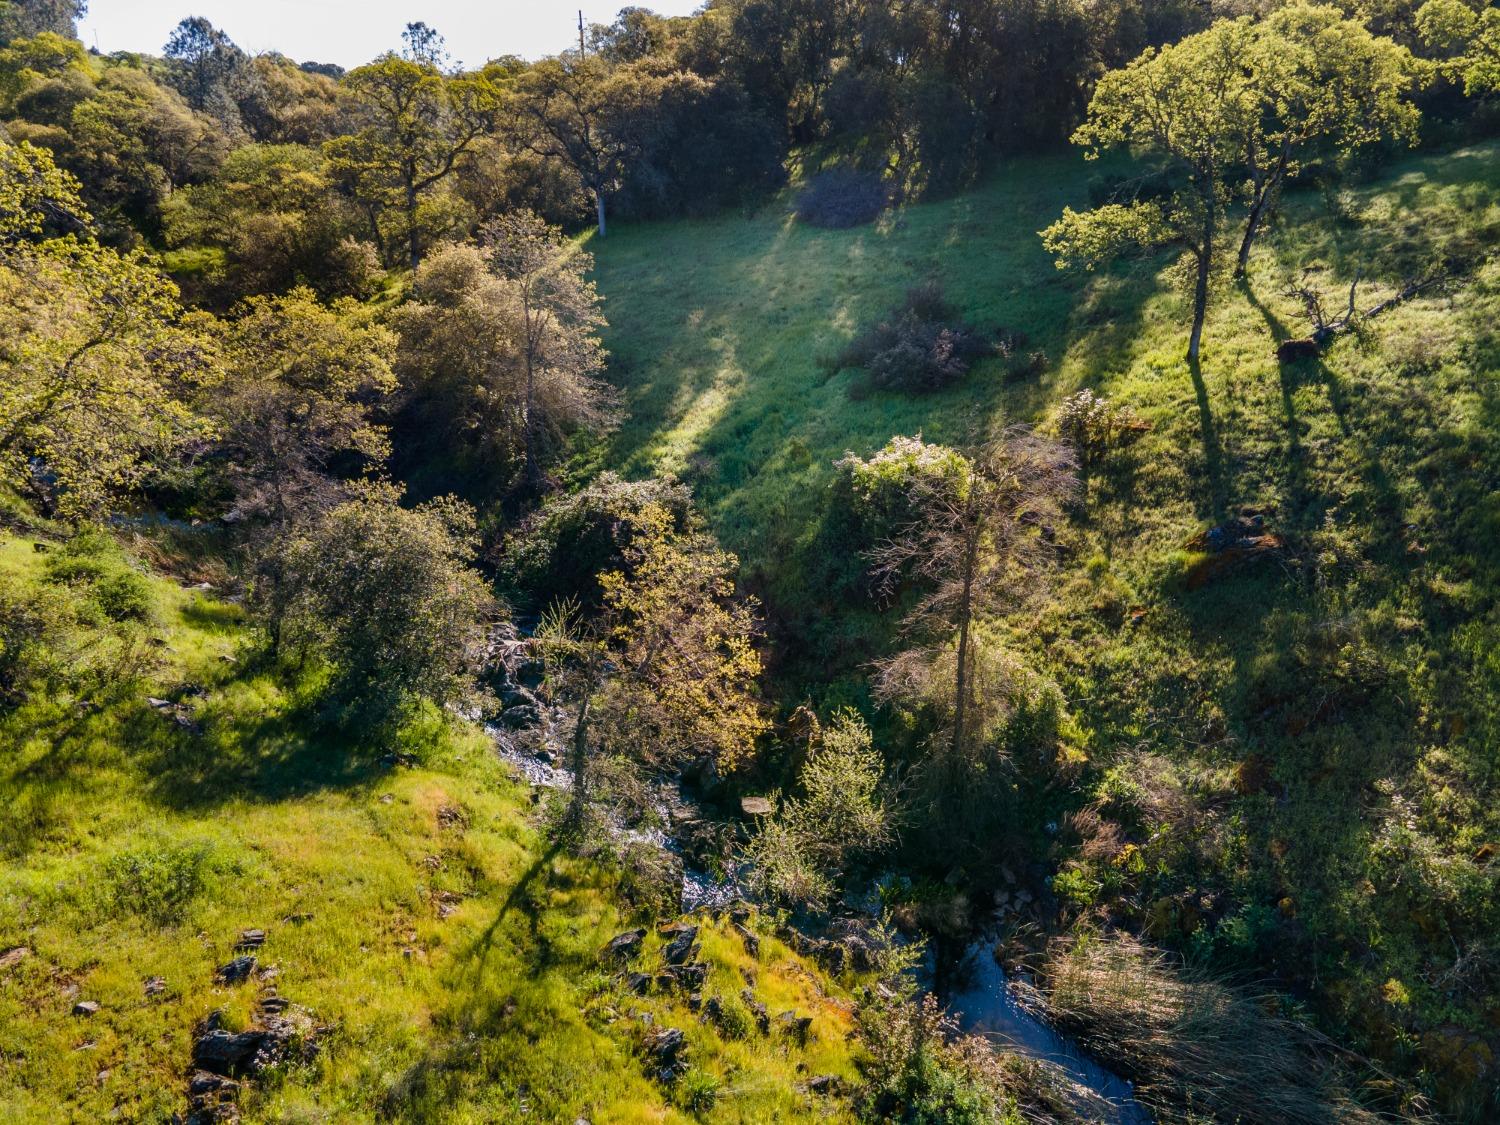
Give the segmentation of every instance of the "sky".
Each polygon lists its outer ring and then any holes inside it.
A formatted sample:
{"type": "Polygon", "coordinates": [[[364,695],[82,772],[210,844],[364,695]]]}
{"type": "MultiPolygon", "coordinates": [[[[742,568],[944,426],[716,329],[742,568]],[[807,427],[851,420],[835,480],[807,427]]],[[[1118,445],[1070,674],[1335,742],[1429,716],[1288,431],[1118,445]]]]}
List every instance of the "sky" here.
{"type": "MultiPolygon", "coordinates": [[[[121,50],[159,54],[173,27],[187,15],[203,15],[249,53],[277,50],[299,61],[334,62],[347,68],[365,63],[386,50],[400,47],[400,33],[408,22],[420,20],[442,32],[453,59],[474,65],[508,53],[533,58],[558,52],[577,41],[577,11],[582,6],[586,23],[608,23],[629,0],[89,0],[89,13],[79,24],[79,35],[84,44],[107,53],[121,50]]],[[[632,0],[664,15],[686,15],[700,6],[701,0],[632,0]]]]}

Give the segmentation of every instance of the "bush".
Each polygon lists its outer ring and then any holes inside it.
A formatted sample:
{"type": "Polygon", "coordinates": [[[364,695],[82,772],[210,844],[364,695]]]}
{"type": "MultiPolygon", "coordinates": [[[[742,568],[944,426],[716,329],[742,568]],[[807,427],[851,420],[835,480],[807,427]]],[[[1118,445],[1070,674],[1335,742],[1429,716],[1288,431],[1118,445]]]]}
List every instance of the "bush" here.
{"type": "Polygon", "coordinates": [[[256,591],[257,606],[277,645],[285,642],[323,656],[332,669],[331,698],[339,724],[390,733],[424,701],[443,707],[468,698],[475,673],[483,663],[494,603],[482,578],[472,567],[474,531],[473,510],[449,497],[410,509],[400,506],[400,492],[388,485],[369,485],[306,529],[293,530],[270,548],[273,559],[260,567],[263,574],[276,576],[276,582],[256,591]]]}
{"type": "Polygon", "coordinates": [[[579,492],[551,499],[523,530],[506,542],[498,564],[503,583],[540,607],[561,599],[574,598],[587,608],[599,605],[601,594],[596,578],[600,573],[625,566],[625,554],[640,527],[641,515],[653,505],[667,508],[678,531],[686,527],[691,509],[691,490],[674,480],[627,481],[607,471],[579,492]]]}
{"type": "Polygon", "coordinates": [[[835,465],[840,471],[834,505],[846,513],[855,541],[844,540],[847,548],[862,549],[887,538],[907,527],[917,515],[910,501],[918,481],[944,482],[956,492],[966,486],[970,471],[969,460],[951,447],[923,441],[921,437],[895,436],[881,449],[866,460],[849,453],[835,465]]]}
{"type": "Polygon", "coordinates": [[[860,1033],[868,1052],[864,1082],[855,1104],[861,1120],[872,1122],[900,1121],[904,1125],[987,1125],[1003,1119],[1008,1106],[998,1054],[987,1041],[976,1037],[957,1037],[955,1024],[944,1015],[935,997],[928,993],[915,1001],[908,988],[885,988],[874,994],[857,1012],[860,1033]]]}
{"type": "Polygon", "coordinates": [[[946,301],[940,285],[931,281],[910,289],[903,302],[876,325],[857,336],[836,359],[837,366],[865,368],[874,389],[923,393],[944,389],[962,379],[976,360],[995,351],[978,331],[957,320],[956,310],[946,301]]]}
{"type": "Polygon", "coordinates": [[[1059,410],[1057,425],[1060,438],[1072,448],[1081,468],[1088,469],[1110,452],[1138,436],[1146,428],[1130,407],[1117,405],[1085,388],[1065,399],[1059,410]]]}
{"type": "Polygon", "coordinates": [[[60,639],[68,616],[62,593],[54,591],[23,592],[18,588],[0,585],[0,707],[17,706],[42,684],[49,682],[63,670],[58,650],[60,639]]]}
{"type": "Polygon", "coordinates": [[[762,894],[773,900],[799,906],[822,907],[831,892],[834,879],[847,873],[850,857],[875,853],[890,843],[894,835],[892,810],[882,787],[882,756],[873,748],[870,730],[858,714],[850,710],[841,712],[810,752],[798,778],[803,795],[786,801],[774,816],[763,824],[749,848],[754,883],[762,894]]]}
{"type": "Polygon", "coordinates": [[[48,557],[46,571],[50,581],[82,590],[96,609],[112,622],[149,621],[152,615],[151,589],[148,580],[133,568],[113,540],[105,532],[93,530],[79,533],[48,557]]]}
{"type": "Polygon", "coordinates": [[[798,196],[795,212],[798,219],[813,226],[829,229],[845,229],[873,222],[890,203],[890,190],[878,174],[850,168],[837,168],[815,175],[798,196]]]}
{"type": "Polygon", "coordinates": [[[138,915],[157,925],[170,925],[181,921],[189,904],[206,890],[215,876],[230,866],[216,859],[212,846],[206,843],[180,844],[155,841],[117,853],[105,861],[102,885],[106,907],[113,913],[138,915]]]}

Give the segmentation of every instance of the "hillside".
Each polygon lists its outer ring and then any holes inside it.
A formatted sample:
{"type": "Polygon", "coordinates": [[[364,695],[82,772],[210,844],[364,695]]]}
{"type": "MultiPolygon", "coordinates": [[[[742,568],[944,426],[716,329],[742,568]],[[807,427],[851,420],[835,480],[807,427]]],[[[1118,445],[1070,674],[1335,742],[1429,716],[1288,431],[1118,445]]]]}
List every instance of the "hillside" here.
{"type": "Polygon", "coordinates": [[[1300,190],[1256,255],[1248,284],[1229,283],[1209,318],[1201,371],[1185,364],[1186,300],[1158,261],[1086,274],[1059,273],[1035,234],[1067,204],[1082,205],[1098,167],[1070,157],[1012,161],[974,193],[902,209],[874,228],[828,232],[793,223],[780,202],[753,216],[631,227],[591,243],[607,303],[612,366],[628,387],[632,418],[602,457],[625,471],[682,473],[767,601],[778,645],[794,654],[782,668],[784,699],[860,697],[867,662],[883,652],[895,624],[866,601],[831,598],[819,581],[839,547],[820,537],[838,457],[869,454],[895,433],[961,441],[974,416],[1047,426],[1062,398],[1084,387],[1133,408],[1152,428],[1097,469],[1065,535],[1065,558],[1042,599],[1008,621],[1007,647],[1060,686],[1080,730],[1056,760],[1022,763],[1033,854],[1073,914],[1129,924],[1232,974],[1274,975],[1339,1035],[1452,1097],[1485,1099],[1488,1022],[1500,1014],[1486,985],[1497,916],[1493,848],[1500,835],[1493,749],[1500,741],[1500,671],[1494,663],[1500,408],[1500,275],[1485,254],[1500,232],[1500,150],[1490,144],[1399,159],[1336,197],[1300,190]],[[957,389],[927,396],[848,395],[852,375],[822,362],[916,282],[936,277],[970,322],[1023,331],[1048,360],[1040,375],[1008,378],[1000,360],[981,363],[957,389]],[[1391,308],[1314,360],[1279,366],[1274,345],[1311,327],[1285,284],[1309,267],[1330,308],[1341,308],[1357,273],[1359,308],[1367,310],[1411,280],[1452,269],[1455,281],[1391,308]],[[1208,527],[1252,511],[1282,543],[1269,557],[1220,571],[1190,542],[1208,527]]]}
{"type": "MultiPolygon", "coordinates": [[[[0,741],[12,748],[0,772],[5,817],[0,878],[0,1117],[7,1121],[158,1121],[225,1099],[249,1121],[512,1121],[540,1112],[549,1120],[617,1122],[846,1120],[841,1098],[805,1093],[806,1078],[830,1074],[851,1081],[850,1006],[844,991],[766,932],[755,957],[726,920],[703,925],[704,1000],[721,995],[741,1013],[744,989],[770,1012],[812,1017],[805,1046],[781,1030],[737,1029],[738,1039],[689,1010],[687,991],[655,986],[643,997],[625,988],[625,969],[653,970],[666,939],[648,935],[642,952],[616,966],[599,952],[633,917],[615,865],[567,858],[538,831],[526,786],[511,777],[482,731],[451,732],[432,720],[411,729],[396,752],[408,765],[349,755],[351,748],[319,732],[305,699],[254,664],[241,610],[197,587],[198,575],[149,579],[146,675],[117,697],[54,697],[5,715],[0,741]],[[212,1012],[230,1034],[291,1021],[281,1058],[261,1074],[205,1091],[193,1047],[212,1012]],[[643,1042],[652,1022],[685,1030],[689,1073],[670,1086],[656,1082],[643,1042]],[[225,982],[219,971],[242,955],[257,959],[246,978],[225,982]],[[264,931],[262,944],[237,945],[248,930],[264,931]]],[[[0,541],[0,575],[9,583],[47,585],[45,541],[13,536],[0,541]]],[[[111,645],[104,630],[83,626],[75,639],[86,653],[111,645]]],[[[61,588],[85,613],[94,588],[85,580],[61,588]]]]}

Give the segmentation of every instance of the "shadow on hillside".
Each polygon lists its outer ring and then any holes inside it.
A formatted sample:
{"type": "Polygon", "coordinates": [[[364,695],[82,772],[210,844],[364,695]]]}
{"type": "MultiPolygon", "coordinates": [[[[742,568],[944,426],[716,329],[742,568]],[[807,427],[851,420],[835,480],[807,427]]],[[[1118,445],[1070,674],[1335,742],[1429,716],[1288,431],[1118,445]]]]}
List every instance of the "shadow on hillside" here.
{"type": "Polygon", "coordinates": [[[357,787],[372,784],[388,770],[375,753],[323,724],[314,704],[303,704],[248,717],[219,708],[204,708],[200,734],[178,729],[170,720],[147,709],[133,716],[126,728],[126,739],[149,779],[148,788],[155,800],[176,810],[202,810],[234,801],[276,802],[328,789],[357,787]]]}

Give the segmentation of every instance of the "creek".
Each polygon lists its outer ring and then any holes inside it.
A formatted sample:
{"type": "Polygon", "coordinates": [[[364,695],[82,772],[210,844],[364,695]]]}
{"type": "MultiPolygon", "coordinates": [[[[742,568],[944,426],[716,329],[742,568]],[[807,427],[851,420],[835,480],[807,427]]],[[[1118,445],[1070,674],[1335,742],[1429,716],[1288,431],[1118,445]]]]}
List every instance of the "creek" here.
{"type": "MultiPolygon", "coordinates": [[[[999,1049],[1015,1052],[1054,1068],[1079,1094],[1076,1105],[1089,1119],[1108,1125],[1152,1125],[1150,1113],[1135,1099],[1129,1082],[1106,1069],[1074,1042],[1022,1006],[993,953],[993,938],[974,941],[958,959],[944,966],[932,986],[962,1031],[987,1038],[999,1049]]],[[[737,878],[717,876],[694,866],[678,842],[664,828],[642,828],[616,823],[613,830],[621,841],[651,843],[680,857],[683,868],[681,907],[684,913],[702,907],[723,906],[744,895],[737,878]]],[[[501,725],[489,728],[499,755],[533,786],[563,790],[572,786],[572,773],[559,764],[561,748],[539,754],[501,725]]],[[[672,824],[671,810],[695,805],[675,782],[658,782],[657,811],[662,824],[672,824]]]]}

